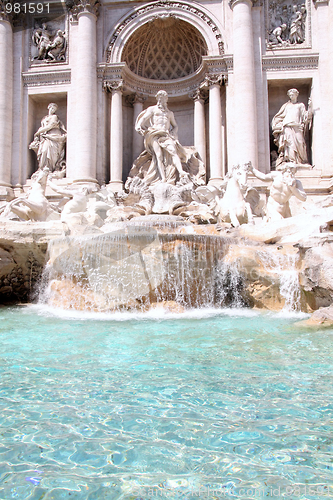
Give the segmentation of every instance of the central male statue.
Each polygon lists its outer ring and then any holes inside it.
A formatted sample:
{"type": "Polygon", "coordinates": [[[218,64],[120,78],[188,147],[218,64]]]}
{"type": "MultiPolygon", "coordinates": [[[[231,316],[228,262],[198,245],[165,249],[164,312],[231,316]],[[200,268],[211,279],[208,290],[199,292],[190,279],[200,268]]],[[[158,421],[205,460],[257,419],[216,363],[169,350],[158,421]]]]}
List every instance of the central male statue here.
{"type": "Polygon", "coordinates": [[[178,127],[173,112],[169,110],[167,106],[168,96],[167,91],[161,90],[156,94],[157,104],[149,107],[140,113],[136,121],[135,130],[139,133],[144,136],[144,142],[145,150],[137,159],[134,163],[129,176],[133,177],[137,176],[143,179],[147,185],[153,185],[159,182],[165,182],[171,184],[175,184],[180,178],[189,176],[195,184],[200,185],[204,183],[204,179],[205,171],[204,166],[197,153],[193,147],[183,147],[178,140],[178,127]]]}

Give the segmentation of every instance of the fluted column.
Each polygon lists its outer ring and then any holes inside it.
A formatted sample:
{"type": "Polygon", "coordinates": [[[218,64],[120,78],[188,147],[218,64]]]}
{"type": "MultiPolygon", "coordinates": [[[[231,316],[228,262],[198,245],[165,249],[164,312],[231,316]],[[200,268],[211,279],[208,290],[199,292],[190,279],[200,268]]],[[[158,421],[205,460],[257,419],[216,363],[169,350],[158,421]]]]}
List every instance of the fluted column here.
{"type": "Polygon", "coordinates": [[[223,178],[222,155],[222,115],[221,102],[220,87],[222,79],[222,75],[209,75],[206,77],[209,87],[209,140],[210,162],[210,176],[209,183],[218,187],[221,183],[223,178]]]}
{"type": "Polygon", "coordinates": [[[103,85],[107,91],[111,93],[111,112],[110,135],[110,184],[113,191],[116,192],[121,191],[123,187],[122,177],[123,159],[123,120],[122,97],[122,89],[123,83],[121,79],[113,82],[107,82],[103,85]]]}
{"type": "Polygon", "coordinates": [[[143,152],[144,146],[144,137],[135,131],[135,124],[138,116],[143,110],[143,104],[146,99],[143,95],[135,94],[133,104],[134,111],[133,114],[133,132],[132,153],[133,161],[143,152]]]}
{"type": "Polygon", "coordinates": [[[205,100],[201,90],[199,89],[192,95],[194,102],[194,144],[204,164],[206,165],[206,142],[205,119],[205,100]]]}
{"type": "Polygon", "coordinates": [[[78,40],[76,57],[76,61],[73,67],[74,74],[72,79],[75,83],[75,125],[76,129],[75,146],[75,160],[72,165],[68,165],[67,176],[72,178],[75,181],[96,181],[97,133],[97,48],[96,29],[98,9],[98,2],[95,0],[80,0],[75,6],[75,17],[78,22],[78,40]]]}
{"type": "Polygon", "coordinates": [[[233,11],[233,63],[234,79],[234,106],[235,138],[234,145],[237,149],[235,155],[235,159],[237,163],[243,163],[251,161],[254,166],[258,166],[257,127],[256,96],[255,75],[254,52],[252,20],[252,4],[251,0],[231,0],[230,5],[233,11]]]}
{"type": "Polygon", "coordinates": [[[1,12],[1,5],[0,7],[0,196],[6,196],[10,190],[11,186],[11,171],[12,149],[13,113],[13,33],[11,23],[6,19],[5,14],[1,12]]]}

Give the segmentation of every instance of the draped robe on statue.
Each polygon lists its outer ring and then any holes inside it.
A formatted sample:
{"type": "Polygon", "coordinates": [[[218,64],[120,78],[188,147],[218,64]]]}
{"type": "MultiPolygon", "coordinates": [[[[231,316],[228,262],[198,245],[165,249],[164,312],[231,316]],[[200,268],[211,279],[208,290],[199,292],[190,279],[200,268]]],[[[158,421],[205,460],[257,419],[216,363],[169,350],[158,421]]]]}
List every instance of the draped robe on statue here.
{"type": "Polygon", "coordinates": [[[41,122],[41,127],[44,131],[30,144],[29,148],[35,151],[37,155],[38,165],[39,169],[42,169],[47,166],[52,172],[58,168],[61,168],[61,163],[65,155],[65,144],[67,135],[65,127],[56,115],[48,115],[43,118],[41,122]]]}
{"type": "Polygon", "coordinates": [[[283,162],[290,162],[298,164],[307,164],[308,161],[304,134],[305,127],[308,122],[308,113],[304,104],[302,103],[293,103],[289,101],[283,105],[277,114],[273,117],[272,124],[272,129],[275,141],[278,147],[279,157],[276,164],[277,166],[283,162]]]}
{"type": "MultiPolygon", "coordinates": [[[[173,137],[171,133],[151,125],[147,130],[144,137],[144,145],[145,149],[135,161],[129,174],[129,178],[137,176],[145,181],[146,185],[153,185],[161,181],[161,177],[158,168],[156,155],[153,148],[153,144],[156,140],[160,146],[163,153],[163,162],[166,180],[167,183],[174,184],[179,180],[179,175],[172,156],[169,151],[176,149],[177,154],[180,159],[184,171],[188,173],[191,179],[195,185],[201,185],[205,184],[205,167],[197,152],[195,147],[185,147],[180,144],[178,140],[173,137]]],[[[145,110],[138,116],[137,121],[145,114],[145,110]]]]}

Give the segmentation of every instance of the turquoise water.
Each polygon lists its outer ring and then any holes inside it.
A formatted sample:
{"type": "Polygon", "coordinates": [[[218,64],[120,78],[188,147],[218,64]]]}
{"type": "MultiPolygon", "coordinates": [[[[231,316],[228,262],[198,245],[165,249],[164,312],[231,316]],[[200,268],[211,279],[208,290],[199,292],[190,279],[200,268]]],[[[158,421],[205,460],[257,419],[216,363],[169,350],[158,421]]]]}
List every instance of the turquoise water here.
{"type": "Polygon", "coordinates": [[[236,311],[190,313],[179,318],[150,316],[89,316],[57,317],[45,308],[0,308],[1,356],[0,499],[78,499],[83,500],[169,498],[174,499],[261,498],[320,499],[333,497],[333,420],[333,393],[332,374],[333,330],[310,332],[293,326],[298,319],[236,311]]]}

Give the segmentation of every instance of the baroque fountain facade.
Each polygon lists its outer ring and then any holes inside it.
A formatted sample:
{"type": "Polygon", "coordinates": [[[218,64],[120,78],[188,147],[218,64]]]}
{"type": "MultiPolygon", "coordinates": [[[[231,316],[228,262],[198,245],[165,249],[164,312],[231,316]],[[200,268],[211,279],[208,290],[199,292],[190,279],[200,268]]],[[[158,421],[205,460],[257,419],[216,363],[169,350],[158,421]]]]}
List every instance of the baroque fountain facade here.
{"type": "Polygon", "coordinates": [[[149,3],[76,0],[66,3],[50,2],[33,15],[15,11],[1,1],[0,152],[1,244],[0,293],[3,300],[27,300],[47,261],[48,299],[53,305],[97,310],[144,309],[161,304],[176,310],[207,305],[245,305],[273,309],[288,307],[311,311],[331,305],[333,293],[331,226],[333,215],[331,192],[333,169],[332,30],[328,29],[333,15],[331,3],[318,0],[299,5],[287,0],[282,2],[241,0],[204,3],[162,0],[149,3]]]}

